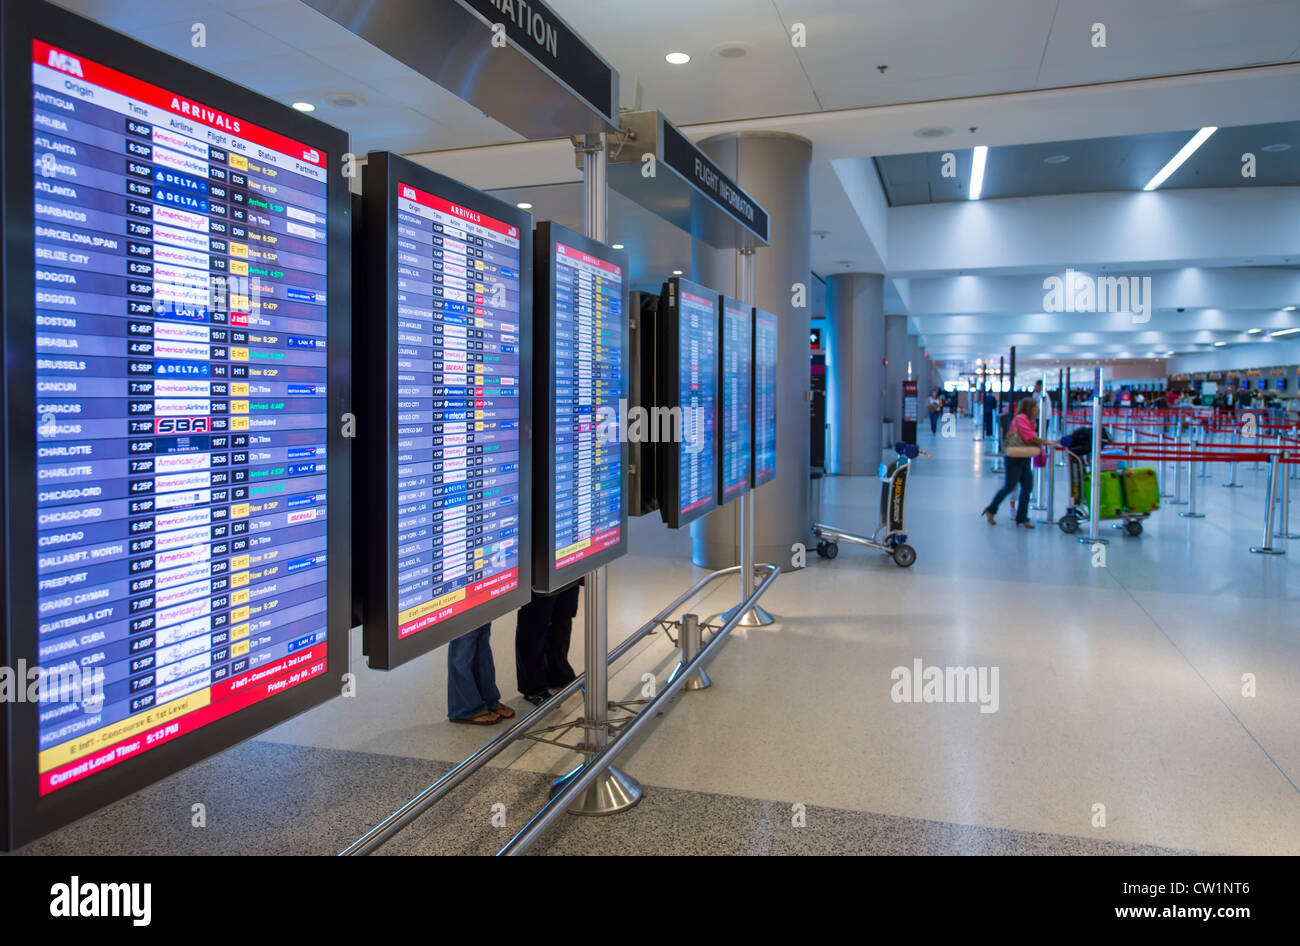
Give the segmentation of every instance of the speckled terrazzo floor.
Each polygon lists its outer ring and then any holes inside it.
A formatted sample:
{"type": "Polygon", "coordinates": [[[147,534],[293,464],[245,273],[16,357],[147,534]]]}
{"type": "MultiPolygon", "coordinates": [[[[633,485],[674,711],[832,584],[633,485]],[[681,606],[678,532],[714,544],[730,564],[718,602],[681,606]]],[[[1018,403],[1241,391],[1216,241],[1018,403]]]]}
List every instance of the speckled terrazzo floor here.
{"type": "MultiPolygon", "coordinates": [[[[447,764],[417,759],[253,741],[207,761],[16,852],[21,855],[159,855],[336,854],[372,824],[450,768],[447,764]],[[207,827],[191,826],[193,804],[206,805],[207,827]]],[[[791,803],[649,786],[641,803],[630,811],[606,818],[563,817],[529,853],[557,855],[612,854],[779,855],[889,854],[1150,855],[1196,853],[1108,840],[958,824],[807,805],[801,827],[794,827],[791,803]]],[[[473,778],[380,850],[385,855],[494,854],[545,801],[551,777],[533,772],[492,769],[473,778]],[[492,824],[495,805],[504,805],[505,825],[492,824]]]]}

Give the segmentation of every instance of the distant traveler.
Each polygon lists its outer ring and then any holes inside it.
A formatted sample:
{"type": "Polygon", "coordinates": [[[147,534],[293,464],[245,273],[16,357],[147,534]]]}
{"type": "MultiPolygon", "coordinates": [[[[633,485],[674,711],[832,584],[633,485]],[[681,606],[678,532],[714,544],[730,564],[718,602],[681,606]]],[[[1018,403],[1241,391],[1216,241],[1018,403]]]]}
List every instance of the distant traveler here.
{"type": "Polygon", "coordinates": [[[940,414],[943,407],[943,401],[938,388],[934,388],[929,398],[928,405],[931,430],[932,436],[937,434],[937,426],[940,414]]]}
{"type": "Polygon", "coordinates": [[[568,660],[573,620],[577,613],[579,584],[575,582],[550,595],[534,592],[529,603],[518,610],[515,643],[518,688],[528,702],[538,705],[552,697],[551,689],[562,689],[577,677],[568,660]]]}
{"type": "Polygon", "coordinates": [[[996,525],[995,515],[1001,503],[1018,485],[1020,489],[1016,510],[1016,525],[1029,529],[1035,528],[1029,518],[1030,496],[1033,484],[1032,459],[1041,453],[1046,442],[1035,434],[1038,415],[1038,405],[1031,396],[1020,401],[1018,412],[1011,421],[1004,446],[1005,452],[1005,482],[988,506],[981,513],[990,525],[996,525]]]}
{"type": "Polygon", "coordinates": [[[448,645],[448,715],[451,722],[478,725],[491,725],[515,715],[514,710],[500,702],[500,694],[495,681],[495,670],[490,644],[490,623],[481,626],[451,641],[448,645]]]}

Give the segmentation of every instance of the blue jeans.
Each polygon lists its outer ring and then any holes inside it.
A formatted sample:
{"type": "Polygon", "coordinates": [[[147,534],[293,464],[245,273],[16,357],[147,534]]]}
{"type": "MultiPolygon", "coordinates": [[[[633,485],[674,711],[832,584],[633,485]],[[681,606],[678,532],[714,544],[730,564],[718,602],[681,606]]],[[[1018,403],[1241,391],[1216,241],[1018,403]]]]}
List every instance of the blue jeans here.
{"type": "Polygon", "coordinates": [[[480,715],[500,703],[500,693],[495,682],[495,669],[490,644],[490,623],[481,626],[451,641],[448,645],[448,717],[456,719],[465,719],[480,715]]]}
{"type": "Polygon", "coordinates": [[[1018,485],[1020,489],[1016,512],[1016,522],[1025,522],[1029,520],[1030,496],[1033,484],[1032,458],[1022,457],[1005,457],[1005,482],[985,511],[996,514],[1001,503],[1018,485]]]}

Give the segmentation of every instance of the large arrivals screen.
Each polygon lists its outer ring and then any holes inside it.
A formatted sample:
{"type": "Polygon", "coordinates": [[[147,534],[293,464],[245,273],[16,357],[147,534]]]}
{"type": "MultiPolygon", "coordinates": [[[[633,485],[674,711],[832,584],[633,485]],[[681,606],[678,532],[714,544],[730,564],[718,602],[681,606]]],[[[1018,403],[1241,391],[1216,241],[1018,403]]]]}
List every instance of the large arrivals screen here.
{"type": "Polygon", "coordinates": [[[327,154],[39,40],[32,45],[37,441],[36,494],[39,658],[44,681],[56,681],[39,712],[39,793],[52,793],[325,672],[327,629],[326,530],[327,362],[326,273],[327,154]]]}
{"type": "Polygon", "coordinates": [[[679,293],[678,403],[681,409],[683,442],[678,450],[678,511],[681,518],[714,502],[716,482],[714,428],[716,407],[717,337],[718,314],[716,298],[705,298],[682,288],[679,293]]]}
{"type": "Polygon", "coordinates": [[[721,342],[722,382],[721,448],[722,502],[730,501],[750,489],[750,477],[752,420],[751,415],[752,312],[751,308],[724,297],[722,305],[722,338],[721,342]]]}
{"type": "Polygon", "coordinates": [[[762,485],[776,476],[776,380],[778,323],[775,314],[755,309],[754,326],[754,486],[762,485]]]}
{"type": "Polygon", "coordinates": [[[555,442],[555,480],[553,485],[555,509],[554,569],[564,568],[619,543],[622,518],[622,446],[614,439],[601,436],[601,418],[618,417],[623,370],[623,270],[616,265],[559,242],[555,244],[555,310],[553,332],[555,442]]]}
{"type": "Polygon", "coordinates": [[[518,587],[520,574],[520,286],[521,242],[518,228],[398,181],[397,217],[397,633],[400,640],[518,587]]]}

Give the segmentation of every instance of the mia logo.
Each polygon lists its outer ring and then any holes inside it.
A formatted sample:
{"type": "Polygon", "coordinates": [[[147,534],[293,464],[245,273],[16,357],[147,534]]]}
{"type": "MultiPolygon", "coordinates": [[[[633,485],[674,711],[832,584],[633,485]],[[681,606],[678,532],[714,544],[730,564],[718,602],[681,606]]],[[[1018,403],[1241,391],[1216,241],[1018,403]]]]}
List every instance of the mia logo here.
{"type": "Polygon", "coordinates": [[[1131,313],[1133,323],[1144,323],[1150,320],[1152,308],[1151,297],[1151,276],[1119,276],[1093,277],[1067,268],[1064,278],[1054,275],[1045,278],[1042,285],[1046,291],[1043,301],[1043,311],[1048,312],[1131,313]]]}
{"type": "Polygon", "coordinates": [[[78,59],[64,53],[51,49],[49,53],[48,62],[49,67],[84,79],[84,74],[80,63],[78,59]]]}

